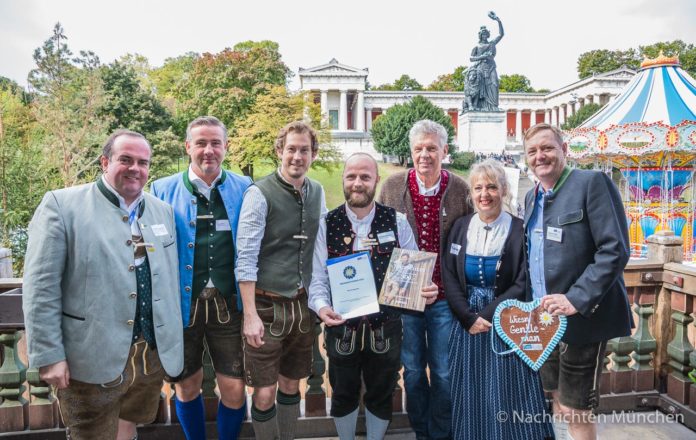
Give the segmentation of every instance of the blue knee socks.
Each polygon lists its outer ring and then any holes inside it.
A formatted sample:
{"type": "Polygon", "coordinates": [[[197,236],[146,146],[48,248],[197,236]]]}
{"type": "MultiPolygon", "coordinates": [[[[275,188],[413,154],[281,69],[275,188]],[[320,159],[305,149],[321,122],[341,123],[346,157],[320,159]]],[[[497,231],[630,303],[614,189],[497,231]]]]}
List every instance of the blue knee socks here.
{"type": "Polygon", "coordinates": [[[205,422],[205,418],[203,400],[201,394],[197,398],[188,402],[182,402],[177,398],[175,399],[176,413],[187,440],[206,440],[205,422]]]}
{"type": "Polygon", "coordinates": [[[246,417],[246,402],[238,409],[227,408],[220,400],[219,402],[217,416],[217,422],[218,436],[219,440],[236,440],[240,433],[242,424],[246,417]]]}

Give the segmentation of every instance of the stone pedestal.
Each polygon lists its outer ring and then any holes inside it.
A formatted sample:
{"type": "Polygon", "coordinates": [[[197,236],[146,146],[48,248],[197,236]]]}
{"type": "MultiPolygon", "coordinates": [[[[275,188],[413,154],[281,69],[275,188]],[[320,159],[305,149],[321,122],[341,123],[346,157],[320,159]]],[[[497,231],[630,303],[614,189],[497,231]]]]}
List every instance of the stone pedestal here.
{"type": "Polygon", "coordinates": [[[494,153],[498,154],[502,153],[505,148],[507,138],[506,129],[506,114],[503,110],[496,112],[469,112],[459,115],[457,140],[460,152],[468,151],[479,153],[494,153]]]}

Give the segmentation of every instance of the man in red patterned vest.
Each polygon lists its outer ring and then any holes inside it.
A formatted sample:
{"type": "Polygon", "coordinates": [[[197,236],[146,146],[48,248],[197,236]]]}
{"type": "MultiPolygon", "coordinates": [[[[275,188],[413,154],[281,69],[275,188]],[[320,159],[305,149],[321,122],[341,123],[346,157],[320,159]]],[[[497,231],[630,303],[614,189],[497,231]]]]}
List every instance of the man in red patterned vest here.
{"type": "MultiPolygon", "coordinates": [[[[428,120],[420,120],[409,131],[409,140],[414,168],[391,176],[383,184],[378,201],[405,214],[414,232],[419,250],[440,253],[450,228],[457,218],[472,212],[468,185],[461,177],[442,169],[442,162],[448,151],[446,130],[441,124],[428,120]]],[[[447,349],[449,335],[453,318],[444,296],[443,284],[441,280],[440,261],[438,256],[432,280],[439,288],[436,301],[426,307],[424,312],[403,311],[402,315],[404,339],[401,356],[404,367],[404,381],[407,397],[407,410],[410,422],[418,439],[451,439],[451,411],[447,349]],[[426,366],[430,371],[430,376],[426,375],[426,366]]]]}

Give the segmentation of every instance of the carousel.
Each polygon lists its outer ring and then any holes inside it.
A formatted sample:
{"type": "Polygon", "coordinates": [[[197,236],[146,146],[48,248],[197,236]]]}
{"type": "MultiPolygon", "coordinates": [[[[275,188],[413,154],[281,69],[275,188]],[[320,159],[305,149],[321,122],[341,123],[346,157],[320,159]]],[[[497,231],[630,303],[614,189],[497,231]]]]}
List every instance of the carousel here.
{"type": "Polygon", "coordinates": [[[681,67],[677,56],[667,57],[661,53],[657,58],[644,60],[639,71],[622,93],[579,127],[567,133],[568,157],[577,164],[589,165],[609,173],[616,168],[620,169],[622,177],[620,188],[623,196],[632,249],[632,258],[646,257],[645,239],[659,230],[670,230],[683,239],[685,262],[696,259],[695,222],[696,200],[693,182],[696,163],[696,81],[681,67]]]}

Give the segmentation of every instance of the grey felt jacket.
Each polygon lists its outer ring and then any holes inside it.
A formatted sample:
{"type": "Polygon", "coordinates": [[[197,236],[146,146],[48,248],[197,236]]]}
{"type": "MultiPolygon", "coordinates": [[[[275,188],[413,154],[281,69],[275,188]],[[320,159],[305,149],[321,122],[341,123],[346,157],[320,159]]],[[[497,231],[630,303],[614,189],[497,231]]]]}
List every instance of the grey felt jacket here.
{"type": "MultiPolygon", "coordinates": [[[[629,243],[627,223],[620,195],[616,187],[607,175],[599,171],[573,170],[558,189],[546,197],[543,214],[544,244],[544,273],[547,294],[564,293],[579,313],[568,317],[568,326],[562,341],[578,344],[597,342],[631,334],[632,319],[623,277],[623,271],[629,259],[629,243]],[[549,227],[562,229],[561,242],[549,239],[547,232],[549,227]]],[[[525,195],[525,233],[534,207],[536,188],[525,195]]],[[[527,298],[531,301],[532,295],[529,272],[527,278],[527,298]]],[[[533,264],[528,255],[527,262],[533,264]]]]}
{"type": "MultiPolygon", "coordinates": [[[[95,183],[47,192],[30,222],[23,288],[23,305],[27,335],[30,367],[41,367],[67,359],[71,378],[84,382],[98,384],[116,380],[125,367],[133,337],[133,321],[136,309],[136,282],[131,232],[126,211],[116,206],[105,197],[95,183]]],[[[139,220],[144,241],[150,245],[147,254],[151,270],[153,319],[158,353],[167,375],[177,376],[183,368],[183,337],[180,308],[175,225],[172,208],[146,192],[144,210],[139,220]]]]}

